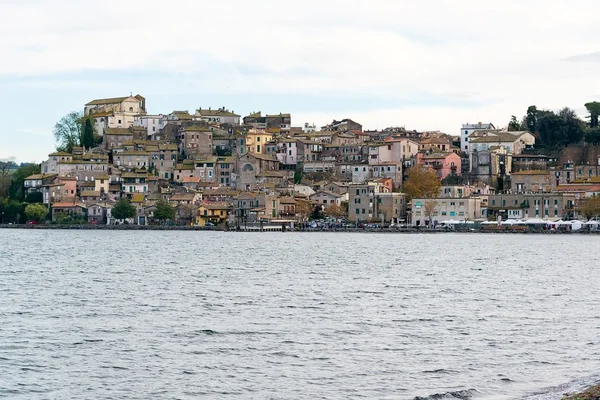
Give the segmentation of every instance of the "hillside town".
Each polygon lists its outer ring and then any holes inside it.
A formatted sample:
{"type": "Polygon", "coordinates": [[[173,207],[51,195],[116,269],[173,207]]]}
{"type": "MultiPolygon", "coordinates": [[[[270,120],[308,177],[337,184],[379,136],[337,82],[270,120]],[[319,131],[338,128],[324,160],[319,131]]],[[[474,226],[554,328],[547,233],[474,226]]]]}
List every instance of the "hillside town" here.
{"type": "Polygon", "coordinates": [[[224,107],[199,107],[195,110],[177,110],[163,114],[151,115],[146,112],[146,99],[140,95],[92,100],[83,106],[83,116],[98,139],[88,146],[74,145],[50,153],[38,172],[24,178],[23,195],[36,195],[49,211],[45,219],[54,223],[127,224],[145,225],[166,223],[193,226],[221,226],[241,230],[269,226],[295,227],[319,224],[338,224],[429,227],[458,224],[498,222],[560,224],[565,221],[594,219],[581,208],[585,200],[600,194],[600,151],[592,144],[566,147],[558,156],[541,153],[536,143],[539,139],[532,131],[500,128],[489,122],[465,122],[456,136],[437,131],[414,131],[401,126],[371,131],[346,116],[320,127],[304,122],[296,125],[288,111],[272,110],[270,114],[258,111],[242,116],[224,107]],[[412,172],[417,186],[433,176],[433,191],[407,189],[412,172]],[[115,212],[115,206],[126,203],[134,212],[127,215],[115,212]],[[157,216],[157,210],[167,203],[173,211],[172,215],[157,216]],[[416,170],[425,177],[417,177],[416,170]]]}

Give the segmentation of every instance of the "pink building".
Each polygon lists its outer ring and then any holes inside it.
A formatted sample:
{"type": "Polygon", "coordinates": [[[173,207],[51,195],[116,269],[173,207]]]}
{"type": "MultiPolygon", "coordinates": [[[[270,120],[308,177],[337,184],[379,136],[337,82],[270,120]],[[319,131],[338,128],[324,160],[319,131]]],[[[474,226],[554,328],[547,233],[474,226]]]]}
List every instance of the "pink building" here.
{"type": "Polygon", "coordinates": [[[440,179],[443,179],[452,174],[460,174],[461,168],[461,158],[458,154],[451,152],[443,152],[437,153],[438,152],[429,154],[419,153],[417,155],[417,163],[426,166],[433,168],[440,179]]]}

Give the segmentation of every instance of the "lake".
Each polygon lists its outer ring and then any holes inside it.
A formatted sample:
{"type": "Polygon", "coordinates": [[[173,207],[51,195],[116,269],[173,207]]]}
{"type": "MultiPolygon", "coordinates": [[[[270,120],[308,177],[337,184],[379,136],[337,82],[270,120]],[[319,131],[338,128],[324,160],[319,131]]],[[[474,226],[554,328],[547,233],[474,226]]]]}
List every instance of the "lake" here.
{"type": "Polygon", "coordinates": [[[325,399],[508,398],[556,399],[564,392],[582,387],[600,379],[600,286],[598,237],[562,235],[291,233],[266,233],[30,230],[0,229],[0,397],[15,399],[185,399],[197,398],[325,399]]]}

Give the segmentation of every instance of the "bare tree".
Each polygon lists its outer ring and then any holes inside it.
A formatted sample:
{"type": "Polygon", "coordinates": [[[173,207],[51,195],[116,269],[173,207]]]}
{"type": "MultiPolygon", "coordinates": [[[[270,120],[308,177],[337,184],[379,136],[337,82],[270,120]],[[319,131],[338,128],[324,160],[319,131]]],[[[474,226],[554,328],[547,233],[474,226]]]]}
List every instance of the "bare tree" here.
{"type": "Polygon", "coordinates": [[[14,162],[14,158],[9,158],[11,159],[0,160],[0,199],[7,197],[9,192],[10,182],[11,169],[15,168],[17,166],[14,162]]]}
{"type": "Polygon", "coordinates": [[[426,217],[427,217],[429,221],[429,225],[432,226],[432,220],[435,213],[435,211],[437,204],[435,201],[426,201],[424,205],[424,213],[426,217]]]}

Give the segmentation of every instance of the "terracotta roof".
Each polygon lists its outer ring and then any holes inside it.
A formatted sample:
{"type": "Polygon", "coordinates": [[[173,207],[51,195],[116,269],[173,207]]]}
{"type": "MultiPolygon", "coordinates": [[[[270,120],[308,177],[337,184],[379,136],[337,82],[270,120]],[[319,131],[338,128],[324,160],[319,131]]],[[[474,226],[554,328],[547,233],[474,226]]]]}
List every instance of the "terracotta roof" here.
{"type": "Polygon", "coordinates": [[[143,203],[145,199],[145,197],[143,193],[136,193],[132,195],[131,202],[134,203],[143,203]]]}
{"type": "Polygon", "coordinates": [[[280,204],[296,204],[296,199],[292,197],[281,197],[279,200],[280,204]]]}
{"type": "Polygon", "coordinates": [[[75,202],[76,203],[70,202],[60,202],[52,204],[51,208],[75,208],[73,207],[87,208],[83,203],[75,202]]]}
{"type": "Polygon", "coordinates": [[[122,178],[146,178],[149,176],[147,172],[144,171],[143,173],[129,172],[125,172],[122,174],[122,178]]]}
{"type": "Polygon", "coordinates": [[[520,138],[525,132],[495,132],[490,134],[487,136],[473,136],[470,140],[471,143],[501,143],[514,142],[520,138]]]}
{"type": "Polygon", "coordinates": [[[225,202],[203,202],[200,207],[203,207],[207,209],[227,210],[232,208],[232,204],[225,202]]]}
{"type": "Polygon", "coordinates": [[[98,191],[82,191],[80,197],[98,197],[100,196],[100,192],[98,191]]]}
{"type": "Polygon", "coordinates": [[[202,116],[225,116],[240,117],[240,115],[234,113],[228,110],[216,109],[208,109],[210,110],[200,108],[195,111],[202,116]]]}
{"type": "Polygon", "coordinates": [[[550,172],[545,170],[523,170],[525,171],[520,171],[514,172],[510,175],[550,175],[550,172]]]}
{"type": "Polygon", "coordinates": [[[25,178],[25,180],[38,180],[48,178],[49,178],[57,175],[55,174],[34,174],[25,178]]]}
{"type": "Polygon", "coordinates": [[[183,177],[183,183],[199,183],[200,181],[200,177],[191,177],[185,176],[187,177],[183,177]]]}
{"type": "Polygon", "coordinates": [[[600,185],[588,184],[568,184],[564,185],[560,185],[556,186],[555,190],[558,191],[567,191],[565,192],[574,191],[596,192],[600,191],[600,185]]]}
{"type": "Polygon", "coordinates": [[[169,201],[192,201],[196,198],[196,194],[194,193],[182,193],[178,194],[174,194],[170,197],[169,201]]]}
{"type": "Polygon", "coordinates": [[[128,96],[124,97],[119,97],[111,98],[99,99],[93,100],[85,104],[88,105],[96,105],[113,104],[120,103],[125,100],[129,98],[131,96],[128,96]]]}
{"type": "Polygon", "coordinates": [[[70,153],[65,152],[61,151],[57,151],[59,152],[55,152],[48,155],[51,156],[72,156],[72,154],[70,153]]]}
{"type": "Polygon", "coordinates": [[[424,159],[441,159],[457,153],[449,152],[442,152],[436,153],[438,152],[430,154],[425,154],[421,157],[424,159]]]}

